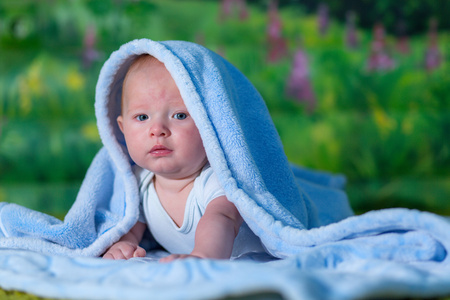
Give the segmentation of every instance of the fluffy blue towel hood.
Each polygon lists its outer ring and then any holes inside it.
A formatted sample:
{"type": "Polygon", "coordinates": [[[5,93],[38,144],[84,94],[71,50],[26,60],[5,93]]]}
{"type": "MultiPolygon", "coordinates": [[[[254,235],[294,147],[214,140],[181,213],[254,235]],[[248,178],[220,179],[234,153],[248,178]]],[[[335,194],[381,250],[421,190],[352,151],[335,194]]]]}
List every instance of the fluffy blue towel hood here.
{"type": "Polygon", "coordinates": [[[0,240],[0,245],[7,245],[18,248],[35,249],[46,252],[74,255],[99,255],[137,222],[139,201],[138,184],[131,169],[133,163],[128,155],[123,135],[116,122],[120,109],[122,82],[131,63],[137,55],[150,54],[163,63],[175,81],[187,108],[199,129],[209,161],[228,197],[235,205],[250,228],[262,241],[271,254],[282,257],[297,251],[294,245],[298,243],[292,239],[293,232],[336,222],[352,214],[346,196],[341,190],[345,180],[342,176],[334,176],[293,166],[287,160],[281,142],[262,97],[245,76],[221,56],[197,44],[180,41],[156,42],[145,38],[127,43],[111,55],[102,68],[97,84],[95,107],[99,131],[104,146],[91,164],[77,198],[63,222],[13,205],[0,205],[0,218],[4,236],[9,237],[8,241],[0,240]],[[21,223],[13,219],[18,217],[22,219],[21,223]]]}
{"type": "MultiPolygon", "coordinates": [[[[124,173],[130,174],[130,160],[127,153],[123,136],[116,123],[116,118],[120,113],[121,91],[124,76],[134,58],[141,54],[150,54],[163,63],[177,84],[182,97],[200,132],[210,164],[216,173],[230,201],[234,203],[251,229],[264,240],[265,234],[270,233],[273,240],[282,239],[284,227],[302,229],[313,227],[321,223],[308,197],[323,197],[328,188],[320,190],[320,194],[307,195],[299,185],[284,152],[280,139],[262,97],[244,75],[231,64],[216,53],[194,43],[179,41],[157,42],[144,39],[130,42],[111,55],[101,71],[97,88],[96,107],[98,126],[102,140],[116,166],[124,173]]],[[[338,220],[351,214],[346,201],[340,201],[344,209],[336,211],[337,216],[333,221],[338,220]]],[[[339,183],[343,178],[330,176],[329,181],[339,183]]]]}
{"type": "Polygon", "coordinates": [[[132,60],[136,55],[147,53],[163,62],[179,88],[182,97],[200,132],[211,165],[217,174],[229,197],[240,193],[235,199],[243,199],[236,204],[238,207],[253,200],[257,205],[255,209],[267,207],[259,212],[255,211],[252,216],[259,219],[254,213],[267,213],[286,225],[302,228],[309,226],[308,213],[302,193],[297,187],[278,136],[262,98],[248,80],[233,66],[218,55],[202,47],[192,43],[176,41],[163,42],[159,43],[147,40],[138,40],[125,45],[106,62],[100,75],[96,100],[96,110],[99,130],[104,144],[116,164],[128,172],[129,160],[124,147],[124,138],[115,121],[120,112],[121,90],[124,76],[132,60]]]}

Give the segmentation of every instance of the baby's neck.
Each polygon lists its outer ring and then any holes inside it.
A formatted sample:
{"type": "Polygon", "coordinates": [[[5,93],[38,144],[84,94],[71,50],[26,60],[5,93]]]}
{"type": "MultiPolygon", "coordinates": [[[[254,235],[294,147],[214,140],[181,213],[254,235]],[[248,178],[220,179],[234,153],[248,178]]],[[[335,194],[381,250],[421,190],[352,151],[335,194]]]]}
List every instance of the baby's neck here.
{"type": "Polygon", "coordinates": [[[153,182],[156,190],[159,195],[158,190],[167,193],[176,194],[185,193],[186,189],[190,191],[196,178],[200,175],[204,168],[207,163],[206,159],[200,168],[192,173],[188,173],[172,175],[167,176],[159,174],[154,173],[153,182]]]}
{"type": "Polygon", "coordinates": [[[155,175],[153,179],[155,188],[159,192],[157,193],[161,192],[173,194],[177,194],[184,193],[186,189],[191,190],[194,182],[198,175],[199,174],[194,175],[186,178],[178,179],[168,178],[161,176],[155,175]]]}

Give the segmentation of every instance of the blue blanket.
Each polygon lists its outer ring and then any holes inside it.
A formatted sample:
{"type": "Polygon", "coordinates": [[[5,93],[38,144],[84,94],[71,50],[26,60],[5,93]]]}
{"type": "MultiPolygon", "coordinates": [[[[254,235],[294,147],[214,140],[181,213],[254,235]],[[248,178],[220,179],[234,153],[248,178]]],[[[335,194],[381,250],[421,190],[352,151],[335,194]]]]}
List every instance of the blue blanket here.
{"type": "Polygon", "coordinates": [[[98,79],[95,107],[99,130],[104,146],[94,159],[86,175],[75,202],[63,221],[14,204],[0,203],[0,287],[31,292],[41,296],[84,299],[136,299],[149,297],[175,299],[221,297],[274,291],[286,298],[343,299],[385,295],[420,296],[435,296],[450,293],[450,259],[447,254],[450,248],[450,224],[447,219],[429,213],[400,209],[377,211],[354,217],[343,189],[345,177],[305,169],[289,164],[263,99],[248,80],[234,67],[220,56],[196,44],[178,41],[157,42],[143,39],[125,44],[105,62],[98,79]],[[156,254],[150,250],[149,258],[126,261],[103,261],[98,257],[136,223],[139,213],[138,184],[132,170],[133,163],[128,154],[123,136],[115,121],[119,113],[123,78],[133,58],[146,52],[163,62],[177,84],[184,101],[200,132],[208,158],[229,200],[233,202],[252,231],[260,238],[268,253],[249,253],[234,261],[186,260],[163,265],[151,258],[156,254]]]}

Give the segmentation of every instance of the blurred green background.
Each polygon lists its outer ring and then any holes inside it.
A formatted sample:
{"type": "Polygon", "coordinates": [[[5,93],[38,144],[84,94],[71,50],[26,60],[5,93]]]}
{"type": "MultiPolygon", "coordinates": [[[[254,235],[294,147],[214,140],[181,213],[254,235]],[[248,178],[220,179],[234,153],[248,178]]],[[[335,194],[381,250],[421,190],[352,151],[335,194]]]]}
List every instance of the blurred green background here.
{"type": "Polygon", "coordinates": [[[3,0],[0,4],[0,201],[15,202],[62,218],[72,204],[89,165],[101,145],[97,132],[93,107],[96,83],[100,68],[111,52],[127,41],[143,37],[158,40],[178,39],[197,42],[223,55],[243,72],[261,93],[267,104],[283,142],[287,156],[292,162],[310,168],[345,174],[348,180],[347,191],[355,213],[389,207],[408,207],[450,215],[450,63],[450,41],[447,15],[450,1],[307,1],[160,1],[90,0],[68,1],[3,0]]]}

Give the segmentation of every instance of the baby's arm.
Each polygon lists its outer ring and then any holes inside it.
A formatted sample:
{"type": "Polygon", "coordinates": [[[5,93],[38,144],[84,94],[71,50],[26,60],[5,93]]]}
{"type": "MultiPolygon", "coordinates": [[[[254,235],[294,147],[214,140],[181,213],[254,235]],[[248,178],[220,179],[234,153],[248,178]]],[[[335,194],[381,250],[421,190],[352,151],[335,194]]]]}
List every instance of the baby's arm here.
{"type": "Polygon", "coordinates": [[[230,258],[234,244],[234,240],[238,233],[243,220],[233,203],[229,202],[225,196],[221,196],[211,201],[206,208],[205,212],[198,224],[195,236],[195,245],[193,251],[188,255],[180,255],[174,254],[160,260],[162,262],[169,262],[181,258],[193,257],[202,258],[209,258],[226,259],[230,258]]]}
{"type": "Polygon", "coordinates": [[[139,245],[143,235],[146,228],[146,224],[138,222],[134,226],[128,233],[121,237],[121,239],[110,247],[103,256],[103,258],[108,259],[128,259],[134,257],[145,257],[146,251],[142,248],[139,245]]]}

